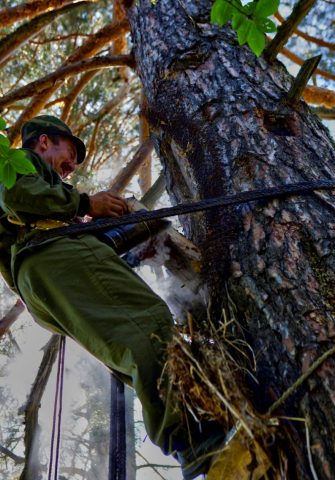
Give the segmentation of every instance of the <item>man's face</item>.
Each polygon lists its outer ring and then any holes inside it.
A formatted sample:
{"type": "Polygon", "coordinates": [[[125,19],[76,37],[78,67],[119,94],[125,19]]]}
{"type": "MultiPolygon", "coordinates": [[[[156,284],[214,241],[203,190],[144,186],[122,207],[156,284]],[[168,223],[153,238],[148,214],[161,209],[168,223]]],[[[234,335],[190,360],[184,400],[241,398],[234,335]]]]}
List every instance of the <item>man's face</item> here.
{"type": "Polygon", "coordinates": [[[61,178],[65,178],[75,170],[77,163],[77,151],[73,142],[69,139],[65,137],[59,139],[59,143],[55,144],[50,140],[48,136],[43,134],[39,139],[38,152],[43,159],[45,161],[50,164],[55,171],[59,174],[61,178]]]}

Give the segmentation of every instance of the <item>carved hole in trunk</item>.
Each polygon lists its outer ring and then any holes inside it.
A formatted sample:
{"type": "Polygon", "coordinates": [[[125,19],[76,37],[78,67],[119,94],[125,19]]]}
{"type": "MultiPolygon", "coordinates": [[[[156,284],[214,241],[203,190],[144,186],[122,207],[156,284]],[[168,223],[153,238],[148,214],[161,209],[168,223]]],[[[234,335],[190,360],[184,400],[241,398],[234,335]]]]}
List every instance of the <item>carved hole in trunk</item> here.
{"type": "Polygon", "coordinates": [[[264,127],[270,132],[276,135],[281,136],[294,136],[298,135],[299,131],[297,120],[293,115],[283,114],[279,114],[271,112],[264,112],[264,127]]]}

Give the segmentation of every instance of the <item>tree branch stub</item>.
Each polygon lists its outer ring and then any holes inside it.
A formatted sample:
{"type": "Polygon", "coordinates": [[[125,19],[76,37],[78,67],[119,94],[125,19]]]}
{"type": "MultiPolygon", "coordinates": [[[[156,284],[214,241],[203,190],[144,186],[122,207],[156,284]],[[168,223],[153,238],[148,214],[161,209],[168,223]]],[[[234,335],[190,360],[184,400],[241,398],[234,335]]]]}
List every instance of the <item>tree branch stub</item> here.
{"type": "Polygon", "coordinates": [[[308,82],[311,77],[315,71],[320,61],[322,56],[319,55],[306,60],[300,69],[297,76],[294,80],[292,85],[288,93],[287,92],[286,100],[289,104],[294,105],[299,101],[308,82]]]}

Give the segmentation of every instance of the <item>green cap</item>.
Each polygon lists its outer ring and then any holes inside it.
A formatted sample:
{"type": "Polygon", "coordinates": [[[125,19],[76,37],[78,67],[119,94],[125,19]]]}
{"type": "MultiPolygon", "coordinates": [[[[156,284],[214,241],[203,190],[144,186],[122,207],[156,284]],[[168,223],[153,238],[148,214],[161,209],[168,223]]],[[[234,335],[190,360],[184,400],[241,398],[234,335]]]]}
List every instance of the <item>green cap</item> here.
{"type": "Polygon", "coordinates": [[[21,132],[22,140],[22,147],[25,148],[27,142],[34,138],[38,138],[42,134],[51,134],[60,135],[68,138],[75,144],[77,152],[77,162],[78,164],[82,163],[85,158],[86,150],[84,143],[77,137],[73,135],[71,129],[66,124],[56,117],[49,115],[42,115],[35,117],[23,124],[21,132]]]}

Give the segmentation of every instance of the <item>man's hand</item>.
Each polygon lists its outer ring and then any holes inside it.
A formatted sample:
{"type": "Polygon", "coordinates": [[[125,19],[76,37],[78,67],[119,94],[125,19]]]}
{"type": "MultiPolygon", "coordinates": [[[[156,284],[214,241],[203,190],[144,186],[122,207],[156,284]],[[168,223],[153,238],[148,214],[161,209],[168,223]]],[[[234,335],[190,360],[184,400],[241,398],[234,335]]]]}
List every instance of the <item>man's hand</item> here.
{"type": "Polygon", "coordinates": [[[110,193],[102,191],[95,194],[89,196],[90,204],[90,208],[88,214],[90,216],[93,218],[108,217],[118,217],[128,212],[128,208],[127,204],[125,200],[110,193]]]}

